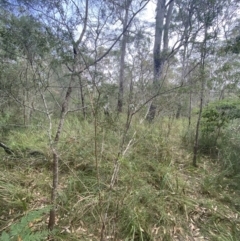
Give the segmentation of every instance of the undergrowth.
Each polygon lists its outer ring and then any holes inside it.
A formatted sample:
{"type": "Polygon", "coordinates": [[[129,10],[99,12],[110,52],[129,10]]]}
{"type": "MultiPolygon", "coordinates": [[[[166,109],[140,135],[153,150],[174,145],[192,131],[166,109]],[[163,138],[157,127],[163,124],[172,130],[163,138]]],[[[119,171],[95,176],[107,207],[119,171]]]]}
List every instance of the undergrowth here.
{"type": "Polygon", "coordinates": [[[35,210],[31,211],[21,218],[18,222],[11,224],[10,229],[9,231],[3,231],[0,237],[0,241],[18,240],[31,241],[37,241],[46,240],[46,239],[50,234],[47,230],[46,228],[42,227],[42,231],[41,228],[39,231],[39,224],[42,220],[42,216],[47,212],[49,212],[50,209],[48,207],[39,210],[35,210]]]}
{"type": "MultiPolygon", "coordinates": [[[[140,124],[138,118],[134,119],[130,128],[125,135],[123,145],[124,118],[108,125],[109,120],[105,118],[100,118],[95,129],[93,123],[75,118],[68,118],[58,148],[60,155],[60,176],[58,192],[57,225],[54,234],[56,240],[100,240],[102,235],[108,240],[130,240],[134,241],[161,240],[236,240],[240,236],[239,229],[239,195],[237,187],[231,186],[235,180],[224,174],[217,162],[212,162],[207,156],[200,158],[198,169],[191,167],[191,153],[186,149],[181,140],[181,134],[185,127],[183,120],[171,122],[167,119],[161,119],[152,124],[144,123],[140,124]],[[114,186],[110,187],[115,162],[118,157],[119,165],[118,177],[114,186]],[[121,148],[127,152],[119,156],[121,148]]],[[[52,159],[47,136],[46,129],[30,127],[20,131],[11,131],[6,139],[9,147],[23,154],[13,158],[2,151],[0,165],[2,170],[0,180],[0,230],[6,237],[19,225],[25,220],[25,214],[37,209],[41,209],[50,205],[51,172],[50,168],[52,159]],[[30,157],[25,154],[29,149],[41,151],[45,157],[30,157]]],[[[34,222],[30,221],[31,225],[39,231],[43,230],[34,222]]],[[[41,221],[42,228],[46,226],[47,218],[45,214],[45,221],[41,221]]]]}

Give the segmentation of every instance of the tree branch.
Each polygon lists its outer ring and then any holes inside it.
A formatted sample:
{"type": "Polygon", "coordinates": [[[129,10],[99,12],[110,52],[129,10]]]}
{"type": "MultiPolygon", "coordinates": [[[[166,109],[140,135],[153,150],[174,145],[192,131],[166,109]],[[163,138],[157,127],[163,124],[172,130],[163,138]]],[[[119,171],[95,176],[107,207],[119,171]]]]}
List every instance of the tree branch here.
{"type": "Polygon", "coordinates": [[[10,155],[14,155],[14,153],[12,149],[11,149],[3,143],[0,142],[0,147],[2,147],[6,153],[10,155]]]}
{"type": "Polygon", "coordinates": [[[85,70],[89,68],[89,67],[94,65],[100,61],[109,54],[109,53],[120,39],[125,32],[126,32],[130,25],[133,20],[138,13],[142,11],[149,2],[151,0],[149,0],[139,9],[133,14],[125,28],[122,32],[113,43],[106,52],[92,63],[88,65],[84,68],[78,72],[75,73],[81,73],[85,70]]]}

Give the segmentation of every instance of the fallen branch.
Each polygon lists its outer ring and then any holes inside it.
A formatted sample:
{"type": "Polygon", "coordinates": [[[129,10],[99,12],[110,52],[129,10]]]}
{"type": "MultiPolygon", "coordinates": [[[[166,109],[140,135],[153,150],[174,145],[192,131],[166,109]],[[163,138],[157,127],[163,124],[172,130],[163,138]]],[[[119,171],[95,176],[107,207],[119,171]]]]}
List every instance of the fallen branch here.
{"type": "Polygon", "coordinates": [[[14,151],[3,143],[0,142],[0,147],[2,147],[6,153],[10,155],[14,155],[14,151]]]}
{"type": "MultiPolygon", "coordinates": [[[[21,153],[14,152],[11,148],[4,144],[5,143],[0,142],[0,148],[1,146],[8,155],[23,156],[19,154],[21,153]]],[[[34,156],[33,157],[41,156],[45,157],[45,154],[43,152],[36,150],[26,150],[25,153],[28,157],[34,156]]]]}

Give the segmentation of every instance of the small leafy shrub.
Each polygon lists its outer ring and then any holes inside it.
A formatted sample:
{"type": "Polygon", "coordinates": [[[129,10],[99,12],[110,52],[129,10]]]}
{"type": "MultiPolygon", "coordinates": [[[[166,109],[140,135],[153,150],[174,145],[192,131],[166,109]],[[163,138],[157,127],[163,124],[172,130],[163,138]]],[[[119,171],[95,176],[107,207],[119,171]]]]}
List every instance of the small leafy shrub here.
{"type": "Polygon", "coordinates": [[[202,116],[201,129],[203,133],[210,133],[214,132],[219,129],[227,127],[230,121],[236,119],[240,118],[240,100],[236,99],[231,99],[225,100],[224,98],[224,100],[213,102],[211,103],[203,109],[202,116]]]}
{"type": "Polygon", "coordinates": [[[240,173],[240,165],[239,159],[240,153],[239,144],[240,146],[239,129],[239,125],[238,120],[240,117],[240,100],[236,99],[227,99],[229,100],[224,100],[213,102],[203,109],[201,127],[201,135],[199,140],[201,149],[201,153],[207,154],[214,158],[221,164],[224,175],[229,176],[238,176],[240,173]]]}
{"type": "Polygon", "coordinates": [[[47,230],[34,230],[34,223],[40,219],[41,219],[43,214],[48,211],[49,211],[49,207],[39,210],[32,211],[23,217],[22,217],[20,221],[10,226],[10,230],[8,232],[4,231],[3,232],[0,237],[0,241],[20,240],[29,241],[37,241],[46,240],[47,237],[49,233],[47,230]]]}
{"type": "Polygon", "coordinates": [[[210,104],[203,109],[202,118],[202,123],[201,127],[203,132],[212,132],[216,130],[217,129],[226,127],[230,120],[240,118],[240,100],[236,99],[226,99],[228,100],[223,100],[210,103],[210,104]]]}
{"type": "Polygon", "coordinates": [[[202,115],[201,126],[201,133],[200,144],[202,152],[208,154],[216,154],[212,151],[216,151],[218,149],[218,145],[219,139],[223,138],[223,132],[229,125],[232,120],[240,118],[240,100],[236,99],[228,99],[226,100],[217,101],[211,103],[203,109],[202,115]]]}

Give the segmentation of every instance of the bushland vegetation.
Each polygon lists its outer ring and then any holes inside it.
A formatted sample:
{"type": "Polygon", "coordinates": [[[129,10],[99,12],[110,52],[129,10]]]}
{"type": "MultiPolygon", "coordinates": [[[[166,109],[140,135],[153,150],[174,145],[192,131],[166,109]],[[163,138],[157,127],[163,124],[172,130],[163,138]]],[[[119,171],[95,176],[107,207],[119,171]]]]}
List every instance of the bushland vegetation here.
{"type": "Polygon", "coordinates": [[[72,0],[58,1],[8,0],[0,3],[0,207],[0,241],[15,240],[55,240],[146,241],[239,240],[240,234],[240,170],[239,161],[240,147],[239,52],[239,1],[205,0],[162,0],[154,1],[72,0]]]}

